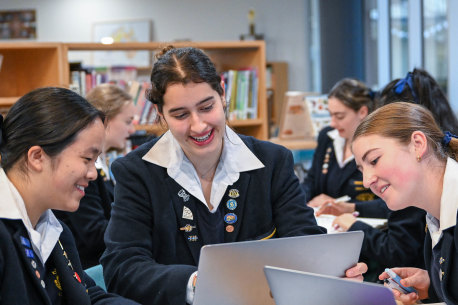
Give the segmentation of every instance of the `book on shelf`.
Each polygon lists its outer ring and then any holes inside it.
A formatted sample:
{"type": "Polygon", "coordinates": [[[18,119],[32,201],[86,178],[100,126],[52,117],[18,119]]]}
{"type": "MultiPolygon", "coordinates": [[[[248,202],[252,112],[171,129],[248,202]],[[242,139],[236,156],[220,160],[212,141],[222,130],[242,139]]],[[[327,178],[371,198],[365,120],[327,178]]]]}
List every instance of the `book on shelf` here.
{"type": "Polygon", "coordinates": [[[322,128],[330,124],[331,119],[328,110],[328,106],[327,96],[314,93],[310,93],[297,91],[289,91],[285,93],[285,99],[280,121],[279,138],[284,140],[295,139],[300,139],[309,140],[315,139],[322,128]]]}
{"type": "Polygon", "coordinates": [[[229,70],[222,73],[221,76],[225,84],[226,100],[228,104],[227,107],[227,116],[228,120],[236,120],[253,119],[257,118],[258,92],[259,87],[257,69],[253,68],[246,68],[248,69],[233,70],[229,70]]]}

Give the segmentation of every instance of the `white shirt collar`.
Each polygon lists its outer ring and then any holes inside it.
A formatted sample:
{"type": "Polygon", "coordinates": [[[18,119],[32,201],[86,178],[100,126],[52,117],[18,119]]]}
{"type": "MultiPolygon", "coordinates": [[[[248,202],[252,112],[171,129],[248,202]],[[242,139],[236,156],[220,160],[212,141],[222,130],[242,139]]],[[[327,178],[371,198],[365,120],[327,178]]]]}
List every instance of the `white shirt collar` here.
{"type": "Polygon", "coordinates": [[[58,240],[63,228],[52,212],[53,211],[47,210],[40,218],[35,229],[33,227],[31,223],[26,210],[24,201],[15,186],[11,183],[3,169],[0,168],[0,199],[0,218],[13,219],[20,219],[25,226],[32,244],[33,249],[43,265],[45,264],[58,240]]]}
{"type": "Polygon", "coordinates": [[[440,204],[440,222],[431,215],[427,213],[427,221],[432,240],[432,245],[433,247],[439,242],[442,235],[442,231],[454,226],[456,226],[456,220],[458,208],[458,190],[456,187],[458,184],[458,162],[448,157],[443,180],[443,186],[440,204]]]}
{"type": "Polygon", "coordinates": [[[344,154],[345,140],[346,142],[345,138],[341,137],[339,134],[337,129],[333,129],[328,132],[327,135],[333,140],[333,144],[336,157],[338,163],[340,167],[341,168],[342,168],[347,164],[354,159],[354,156],[352,155],[345,160],[343,160],[344,154]]]}
{"type": "MultiPolygon", "coordinates": [[[[265,165],[256,157],[235,132],[226,125],[226,130],[222,154],[213,179],[210,201],[213,207],[212,212],[216,211],[228,185],[231,185],[238,180],[241,172],[262,168],[265,165]]],[[[186,157],[179,144],[173,136],[168,130],[145,155],[141,158],[146,161],[157,165],[166,168],[169,176],[195,197],[208,206],[203,194],[199,178],[192,164],[186,157]]]]}

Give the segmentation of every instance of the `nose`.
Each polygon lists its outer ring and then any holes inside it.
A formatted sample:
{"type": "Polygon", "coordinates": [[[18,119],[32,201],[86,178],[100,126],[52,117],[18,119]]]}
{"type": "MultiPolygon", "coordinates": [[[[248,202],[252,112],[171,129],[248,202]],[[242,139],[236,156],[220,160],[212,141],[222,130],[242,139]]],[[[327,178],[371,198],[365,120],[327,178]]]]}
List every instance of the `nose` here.
{"type": "Polygon", "coordinates": [[[204,131],[205,131],[206,125],[206,124],[202,119],[199,114],[195,113],[191,113],[190,118],[190,125],[191,131],[198,134],[204,131]]]}
{"type": "Polygon", "coordinates": [[[336,120],[334,116],[331,116],[331,119],[330,126],[335,129],[336,127],[336,120]]]}
{"type": "Polygon", "coordinates": [[[373,183],[377,181],[377,177],[376,176],[372,171],[368,170],[364,170],[363,173],[363,184],[365,188],[370,188],[370,187],[373,183]]]}
{"type": "Polygon", "coordinates": [[[128,134],[130,135],[134,133],[135,133],[135,125],[134,127],[133,123],[130,123],[129,129],[128,130],[128,134]]]}
{"type": "Polygon", "coordinates": [[[88,170],[87,174],[87,178],[91,181],[96,180],[97,176],[98,175],[97,170],[95,166],[95,161],[93,164],[92,162],[88,170]]]}

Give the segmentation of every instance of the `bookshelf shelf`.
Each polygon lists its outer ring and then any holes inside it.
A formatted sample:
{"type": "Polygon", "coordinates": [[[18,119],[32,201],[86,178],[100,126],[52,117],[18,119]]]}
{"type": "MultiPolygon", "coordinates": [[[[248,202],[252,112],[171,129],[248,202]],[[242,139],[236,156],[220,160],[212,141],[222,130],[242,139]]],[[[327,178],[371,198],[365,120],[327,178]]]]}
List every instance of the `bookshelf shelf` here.
{"type": "Polygon", "coordinates": [[[3,97],[1,98],[0,99],[0,107],[10,107],[21,97],[3,97]]]}
{"type": "Polygon", "coordinates": [[[284,146],[289,149],[294,150],[312,150],[316,148],[317,144],[318,143],[314,140],[282,140],[278,138],[271,138],[270,141],[276,144],[278,144],[284,146]]]}

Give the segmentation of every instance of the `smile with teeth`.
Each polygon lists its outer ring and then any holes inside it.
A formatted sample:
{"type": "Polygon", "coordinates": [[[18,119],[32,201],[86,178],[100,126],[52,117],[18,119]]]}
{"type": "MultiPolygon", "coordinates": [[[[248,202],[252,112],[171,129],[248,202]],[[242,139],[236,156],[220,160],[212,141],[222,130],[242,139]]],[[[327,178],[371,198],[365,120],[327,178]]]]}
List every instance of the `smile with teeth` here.
{"type": "Polygon", "coordinates": [[[383,194],[388,187],[388,185],[386,186],[385,186],[379,191],[383,194]]]}
{"type": "Polygon", "coordinates": [[[198,142],[203,142],[207,140],[208,140],[211,135],[213,130],[209,132],[206,136],[200,137],[195,137],[191,136],[191,138],[198,142]]]}
{"type": "Polygon", "coordinates": [[[76,185],[76,188],[83,192],[84,192],[84,187],[80,185],[76,185]]]}

